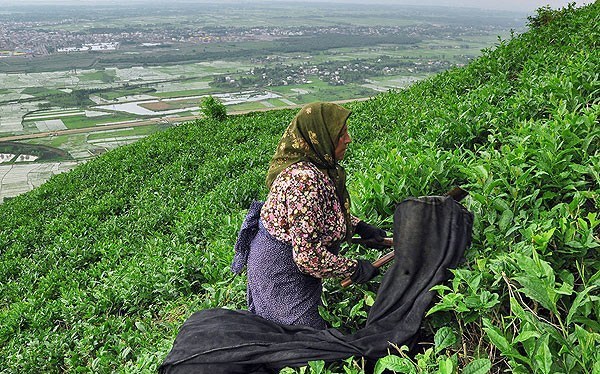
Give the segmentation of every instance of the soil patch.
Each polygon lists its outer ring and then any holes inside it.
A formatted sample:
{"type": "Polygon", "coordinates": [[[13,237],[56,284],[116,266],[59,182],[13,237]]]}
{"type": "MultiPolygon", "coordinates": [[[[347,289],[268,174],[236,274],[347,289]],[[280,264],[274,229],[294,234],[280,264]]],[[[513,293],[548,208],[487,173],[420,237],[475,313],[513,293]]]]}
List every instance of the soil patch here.
{"type": "Polygon", "coordinates": [[[173,109],[173,107],[168,103],[162,102],[164,101],[158,101],[160,102],[156,102],[144,103],[138,105],[142,107],[153,111],[161,111],[173,109]]]}

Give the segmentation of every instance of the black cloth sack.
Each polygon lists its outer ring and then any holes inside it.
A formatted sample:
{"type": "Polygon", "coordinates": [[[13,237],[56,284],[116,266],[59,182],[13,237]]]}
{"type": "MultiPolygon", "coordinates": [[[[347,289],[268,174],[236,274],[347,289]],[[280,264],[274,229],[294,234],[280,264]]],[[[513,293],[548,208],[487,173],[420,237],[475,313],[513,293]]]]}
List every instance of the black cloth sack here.
{"type": "Polygon", "coordinates": [[[397,205],[394,216],[395,260],[384,276],[374,304],[369,312],[366,326],[353,334],[345,335],[335,329],[319,330],[301,326],[283,326],[247,312],[222,309],[212,309],[196,312],[184,322],[170,352],[159,369],[159,373],[208,373],[213,374],[230,373],[271,373],[287,366],[295,367],[306,365],[308,361],[319,360],[330,362],[345,359],[351,356],[362,357],[373,360],[387,355],[391,343],[400,346],[409,341],[419,329],[423,317],[432,302],[434,294],[430,289],[450,277],[449,268],[455,268],[470,244],[473,217],[464,207],[449,197],[434,196],[408,199],[397,205]]]}

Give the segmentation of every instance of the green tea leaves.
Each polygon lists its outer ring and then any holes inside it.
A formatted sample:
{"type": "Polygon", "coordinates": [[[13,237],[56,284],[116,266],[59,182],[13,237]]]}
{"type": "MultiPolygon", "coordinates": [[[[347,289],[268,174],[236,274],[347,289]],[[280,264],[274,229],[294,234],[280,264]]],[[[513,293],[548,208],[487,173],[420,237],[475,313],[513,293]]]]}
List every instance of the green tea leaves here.
{"type": "Polygon", "coordinates": [[[534,250],[532,258],[522,255],[516,255],[517,261],[521,270],[520,275],[513,278],[520,283],[522,287],[520,291],[546,308],[552,311],[556,314],[558,311],[556,305],[558,294],[556,288],[554,271],[546,261],[540,259],[534,250]]]}
{"type": "Polygon", "coordinates": [[[485,374],[489,373],[492,365],[489,359],[485,358],[483,359],[478,359],[471,362],[464,367],[462,374],[485,374]]]}
{"type": "Polygon", "coordinates": [[[378,360],[375,366],[374,370],[374,374],[379,374],[383,373],[386,369],[392,371],[396,373],[400,373],[413,374],[417,372],[413,365],[411,361],[406,358],[396,356],[392,355],[388,355],[378,360]]]}
{"type": "Polygon", "coordinates": [[[549,336],[550,335],[546,334],[537,340],[536,347],[536,352],[534,355],[534,360],[535,366],[541,372],[545,374],[550,374],[553,360],[552,358],[552,354],[548,345],[549,343],[549,336]]]}
{"type": "Polygon", "coordinates": [[[436,332],[434,339],[435,347],[435,351],[438,353],[450,346],[451,346],[457,342],[457,338],[455,334],[452,329],[453,328],[447,327],[443,327],[436,332]]]}
{"type": "Polygon", "coordinates": [[[484,319],[483,321],[485,328],[483,329],[486,333],[491,342],[505,355],[511,355],[513,352],[513,347],[509,341],[498,328],[492,325],[488,319],[484,319]]]}

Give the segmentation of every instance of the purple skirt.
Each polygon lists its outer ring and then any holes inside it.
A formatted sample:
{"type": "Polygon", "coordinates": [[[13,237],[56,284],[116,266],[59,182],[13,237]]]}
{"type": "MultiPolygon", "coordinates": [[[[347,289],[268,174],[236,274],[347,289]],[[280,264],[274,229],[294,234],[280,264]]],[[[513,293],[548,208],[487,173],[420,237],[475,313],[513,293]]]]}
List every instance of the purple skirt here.
{"type": "Polygon", "coordinates": [[[249,311],[266,319],[285,325],[300,325],[312,327],[316,329],[326,329],[326,323],[319,314],[318,308],[321,303],[322,284],[320,279],[301,273],[293,260],[292,246],[273,237],[264,227],[260,219],[260,213],[263,203],[254,201],[251,206],[238,236],[234,261],[232,265],[232,270],[239,274],[245,265],[247,269],[247,302],[249,311]]]}

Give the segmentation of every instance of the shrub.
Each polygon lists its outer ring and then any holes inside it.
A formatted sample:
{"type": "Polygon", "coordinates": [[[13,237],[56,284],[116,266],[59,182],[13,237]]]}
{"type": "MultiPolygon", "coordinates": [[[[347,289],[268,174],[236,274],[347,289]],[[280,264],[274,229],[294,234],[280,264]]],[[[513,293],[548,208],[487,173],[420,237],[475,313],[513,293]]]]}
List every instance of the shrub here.
{"type": "Polygon", "coordinates": [[[208,118],[215,119],[213,120],[221,121],[225,119],[227,115],[226,108],[224,104],[217,99],[210,95],[202,99],[200,108],[203,114],[208,118]]]}

